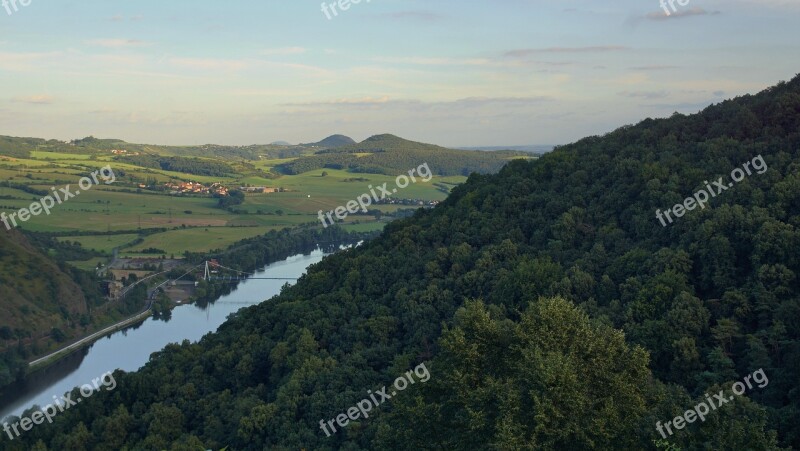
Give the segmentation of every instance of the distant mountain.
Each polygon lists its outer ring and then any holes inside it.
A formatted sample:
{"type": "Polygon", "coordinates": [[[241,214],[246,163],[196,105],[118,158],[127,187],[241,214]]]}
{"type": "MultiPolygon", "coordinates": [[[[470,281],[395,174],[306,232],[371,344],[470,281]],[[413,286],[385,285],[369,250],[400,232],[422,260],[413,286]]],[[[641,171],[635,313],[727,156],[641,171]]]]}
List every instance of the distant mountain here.
{"type": "Polygon", "coordinates": [[[292,144],[288,143],[290,142],[282,141],[276,141],[271,143],[270,144],[270,145],[285,146],[291,146],[292,144]]]}
{"type": "Polygon", "coordinates": [[[349,137],[339,134],[335,134],[337,135],[332,135],[318,142],[314,143],[304,144],[304,146],[312,147],[331,148],[336,148],[348,145],[354,144],[357,142],[349,137]]]}
{"type": "Polygon", "coordinates": [[[346,169],[354,172],[388,174],[396,174],[404,172],[423,163],[427,163],[434,173],[440,175],[468,175],[473,172],[484,173],[492,173],[497,171],[512,158],[529,156],[525,153],[511,151],[485,152],[450,149],[435,145],[411,141],[390,134],[374,135],[360,143],[347,145],[332,149],[321,150],[312,156],[302,157],[276,168],[286,174],[298,174],[321,168],[346,169]]]}
{"type": "Polygon", "coordinates": [[[528,152],[530,153],[543,154],[551,151],[556,147],[553,145],[525,145],[521,146],[490,146],[468,147],[457,147],[454,149],[465,150],[494,151],[507,150],[528,152]]]}

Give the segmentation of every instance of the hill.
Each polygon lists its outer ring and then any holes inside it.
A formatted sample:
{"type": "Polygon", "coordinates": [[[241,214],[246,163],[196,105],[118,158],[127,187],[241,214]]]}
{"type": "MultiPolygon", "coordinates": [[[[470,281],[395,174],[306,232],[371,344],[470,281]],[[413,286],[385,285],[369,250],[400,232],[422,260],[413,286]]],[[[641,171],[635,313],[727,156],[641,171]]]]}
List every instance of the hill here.
{"type": "Polygon", "coordinates": [[[491,153],[450,149],[439,146],[406,140],[390,134],[372,136],[360,143],[341,146],[336,148],[318,151],[315,155],[302,157],[288,163],[280,165],[275,169],[287,174],[298,174],[321,168],[346,169],[358,173],[395,174],[401,173],[426,161],[435,174],[444,176],[457,175],[468,175],[473,172],[484,173],[496,172],[512,158],[527,156],[520,152],[497,152],[491,153]]]}
{"type": "Polygon", "coordinates": [[[336,148],[357,143],[352,138],[342,135],[337,134],[328,137],[316,143],[304,144],[303,146],[311,147],[336,148]]]}
{"type": "Polygon", "coordinates": [[[28,368],[27,361],[62,347],[68,342],[105,327],[142,310],[145,305],[146,291],[136,288],[122,301],[108,302],[105,297],[105,284],[92,272],[86,272],[69,265],[66,261],[83,259],[93,256],[76,242],[58,240],[46,234],[23,233],[16,229],[7,230],[0,222],[0,309],[3,313],[0,317],[0,395],[7,385],[22,377],[28,368]]]}
{"type": "Polygon", "coordinates": [[[551,145],[524,145],[522,146],[490,146],[468,147],[456,147],[456,149],[465,150],[497,151],[506,150],[527,152],[539,155],[552,151],[555,146],[551,145]]]}
{"type": "Polygon", "coordinates": [[[49,344],[66,339],[80,332],[80,323],[87,323],[91,306],[96,299],[88,300],[81,286],[73,280],[73,275],[68,268],[60,266],[32,246],[26,237],[16,230],[8,231],[0,224],[0,307],[4,313],[0,317],[0,387],[12,382],[18,370],[25,367],[19,359],[44,349],[49,344]]]}
{"type": "Polygon", "coordinates": [[[800,261],[795,252],[800,242],[800,77],[760,93],[723,102],[694,115],[646,121],[555,149],[537,161],[513,161],[497,175],[474,175],[438,207],[389,225],[380,237],[356,249],[327,258],[271,301],[243,311],[199,343],[168,346],[137,374],[116,374],[117,390],[95,395],[78,409],[62,413],[56,424],[37,428],[8,446],[28,450],[38,439],[59,450],[74,442],[91,449],[164,449],[168,448],[291,449],[759,449],[800,448],[798,381],[800,377],[800,289],[797,283],[800,261]],[[724,187],[729,176],[737,182],[664,227],[655,213],[678,204],[716,180],[724,187]],[[730,404],[709,411],[663,440],[656,427],[711,399],[711,393],[730,404]],[[423,364],[430,375],[396,394],[397,379],[423,364]],[[331,436],[320,428],[331,417],[337,428],[331,436]],[[745,390],[729,394],[738,381],[745,390]],[[385,404],[368,400],[379,393],[385,404]]]}

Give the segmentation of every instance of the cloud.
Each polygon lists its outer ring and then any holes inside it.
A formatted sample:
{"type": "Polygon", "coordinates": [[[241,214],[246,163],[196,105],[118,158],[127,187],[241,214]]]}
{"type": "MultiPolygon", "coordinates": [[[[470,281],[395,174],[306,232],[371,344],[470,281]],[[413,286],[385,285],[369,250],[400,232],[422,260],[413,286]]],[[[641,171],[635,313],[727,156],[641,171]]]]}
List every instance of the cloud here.
{"type": "Polygon", "coordinates": [[[426,11],[414,11],[410,10],[408,11],[402,11],[386,14],[385,13],[385,17],[397,20],[410,20],[428,22],[437,21],[442,19],[445,17],[440,14],[426,11]]]}
{"type": "Polygon", "coordinates": [[[624,91],[617,94],[624,97],[635,98],[640,98],[653,99],[664,98],[669,96],[669,92],[661,90],[663,91],[624,91]]]}
{"type": "Polygon", "coordinates": [[[717,101],[708,101],[704,102],[687,102],[668,104],[651,104],[639,105],[643,107],[656,108],[671,111],[695,112],[700,111],[711,105],[717,101]]]}
{"type": "Polygon", "coordinates": [[[105,107],[94,110],[88,111],[88,114],[99,115],[106,115],[119,113],[119,110],[114,109],[105,107]]]}
{"type": "Polygon", "coordinates": [[[377,57],[372,59],[372,61],[382,63],[390,63],[436,66],[457,66],[461,65],[472,66],[490,65],[490,60],[483,58],[468,58],[464,59],[460,58],[438,57],[419,57],[413,56],[411,57],[377,57]]]}
{"type": "Polygon", "coordinates": [[[480,107],[491,105],[498,105],[506,107],[517,106],[529,106],[546,102],[553,101],[553,97],[543,96],[533,96],[531,97],[472,97],[460,99],[453,102],[449,102],[447,103],[459,107],[471,108],[480,107]]]}
{"type": "Polygon", "coordinates": [[[339,108],[344,107],[367,108],[412,108],[418,111],[438,109],[445,111],[462,111],[469,108],[482,108],[490,106],[495,106],[501,109],[516,107],[527,107],[537,105],[555,100],[553,98],[545,96],[517,97],[470,97],[449,101],[425,102],[415,99],[392,99],[388,96],[375,98],[371,97],[361,98],[345,98],[320,102],[294,103],[286,103],[281,106],[300,107],[330,107],[339,108]]]}
{"type": "Polygon", "coordinates": [[[631,70],[642,71],[650,71],[661,70],[678,69],[680,66],[664,65],[646,65],[644,66],[640,66],[630,67],[631,70]]]}
{"type": "Polygon", "coordinates": [[[24,103],[42,105],[48,105],[53,103],[55,99],[51,96],[47,95],[35,95],[31,96],[22,96],[13,98],[12,101],[20,103],[24,103]]]}
{"type": "Polygon", "coordinates": [[[11,71],[30,71],[39,69],[42,67],[50,64],[64,55],[60,52],[33,53],[0,52],[0,69],[11,71]]]}
{"type": "MultiPolygon", "coordinates": [[[[116,16],[112,16],[109,20],[116,22],[124,21],[126,16],[122,15],[114,15],[116,16]]],[[[143,19],[143,15],[137,15],[135,16],[130,16],[129,20],[132,21],[139,21],[143,19]]]]}
{"type": "Polygon", "coordinates": [[[796,10],[800,8],[800,3],[796,0],[726,0],[725,4],[736,3],[758,7],[765,7],[779,9],[785,9],[796,10]]]}
{"type": "Polygon", "coordinates": [[[216,70],[233,71],[246,68],[249,65],[244,61],[240,60],[205,58],[172,58],[168,61],[173,65],[191,69],[216,70]]]}
{"type": "Polygon", "coordinates": [[[193,70],[228,72],[235,72],[243,70],[263,70],[276,68],[302,72],[307,75],[319,77],[328,77],[332,75],[329,70],[319,67],[305,64],[255,59],[236,59],[176,57],[169,59],[169,63],[175,66],[193,70]]]}
{"type": "Polygon", "coordinates": [[[671,19],[679,19],[693,16],[712,15],[718,15],[722,13],[719,11],[713,11],[709,12],[702,8],[698,7],[694,7],[690,9],[679,9],[676,11],[668,13],[664,11],[653,12],[646,15],[645,18],[651,20],[659,21],[671,19]]]}
{"type": "Polygon", "coordinates": [[[506,52],[504,56],[517,58],[521,57],[525,57],[537,54],[560,53],[599,53],[621,51],[626,51],[631,49],[625,46],[614,46],[608,45],[606,46],[572,47],[560,47],[538,48],[519,49],[506,52]]]}
{"type": "Polygon", "coordinates": [[[321,101],[297,103],[286,103],[282,106],[310,106],[314,107],[325,106],[342,106],[346,105],[353,106],[368,106],[382,104],[387,104],[391,103],[395,104],[400,103],[409,103],[406,101],[390,100],[388,96],[384,96],[379,98],[374,98],[370,97],[351,99],[353,98],[344,98],[327,101],[321,101]]]}
{"type": "Polygon", "coordinates": [[[150,45],[149,43],[143,41],[132,39],[98,39],[94,40],[86,41],[86,44],[91,45],[110,48],[140,47],[150,45]]]}
{"type": "Polygon", "coordinates": [[[262,50],[259,54],[267,56],[274,55],[283,55],[302,54],[306,52],[306,49],[301,47],[286,47],[282,48],[275,48],[262,50]]]}

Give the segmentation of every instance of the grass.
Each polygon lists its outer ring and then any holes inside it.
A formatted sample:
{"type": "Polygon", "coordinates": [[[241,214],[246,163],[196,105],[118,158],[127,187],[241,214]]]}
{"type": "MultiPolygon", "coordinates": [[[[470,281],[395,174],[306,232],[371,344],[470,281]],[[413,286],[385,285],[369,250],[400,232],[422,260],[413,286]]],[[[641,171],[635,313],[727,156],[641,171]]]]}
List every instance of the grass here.
{"type": "MultiPolygon", "coordinates": [[[[131,253],[152,247],[165,250],[169,254],[181,255],[186,251],[201,252],[224,247],[240,239],[264,233],[269,230],[295,226],[306,223],[318,223],[317,212],[334,210],[361,195],[385,183],[390,191],[395,187],[395,177],[376,174],[356,174],[336,169],[321,169],[298,175],[269,179],[250,175],[237,178],[205,177],[139,167],[117,161],[110,155],[95,155],[34,151],[29,159],[0,159],[0,175],[3,179],[45,190],[70,184],[74,192],[80,178],[92,171],[109,164],[120,175],[116,184],[95,186],[53,209],[50,215],[35,216],[19,226],[24,229],[45,232],[64,232],[81,231],[98,232],[164,228],[169,231],[146,237],[144,242],[127,251],[131,253]],[[230,186],[250,185],[285,188],[288,192],[264,194],[248,194],[243,204],[236,207],[236,213],[216,208],[218,200],[208,197],[175,196],[136,189],[131,183],[153,178],[160,183],[177,179],[207,183],[219,181],[230,186]]],[[[418,181],[397,192],[393,197],[442,200],[446,197],[432,183],[461,184],[466,177],[435,177],[425,184],[418,176],[418,181]]],[[[60,239],[79,242],[85,248],[107,253],[134,240],[137,234],[110,236],[64,237],[60,239]]],[[[12,196],[12,199],[0,199],[0,209],[10,212],[28,207],[38,196],[12,189],[0,188],[0,196],[12,196]]],[[[369,217],[359,216],[348,219],[347,227],[353,230],[376,230],[383,228],[384,222],[371,222],[369,217]]],[[[257,167],[266,169],[293,159],[273,159],[254,162],[257,167]]],[[[369,207],[390,213],[404,207],[388,205],[377,205],[369,207]]]]}
{"type": "MultiPolygon", "coordinates": [[[[32,199],[36,197],[36,196],[17,189],[11,188],[0,187],[0,196],[12,196],[18,199],[27,201],[32,199]]],[[[9,199],[0,199],[0,203],[4,201],[9,199]]]]}
{"type": "Polygon", "coordinates": [[[242,227],[238,228],[226,227],[210,227],[181,230],[177,230],[151,235],[145,238],[144,242],[126,251],[125,254],[130,253],[134,254],[148,248],[155,248],[164,250],[167,255],[175,254],[177,256],[181,255],[187,250],[198,252],[205,252],[215,249],[223,249],[240,240],[264,234],[277,227],[242,227]]]}
{"type": "Polygon", "coordinates": [[[125,246],[138,238],[138,235],[134,234],[124,234],[122,235],[107,235],[91,236],[61,237],[57,239],[60,241],[68,241],[80,243],[83,248],[93,250],[108,254],[112,254],[114,248],[125,246]]]}
{"type": "Polygon", "coordinates": [[[36,151],[32,151],[30,156],[34,159],[41,160],[87,160],[91,158],[91,156],[86,154],[73,154],[54,152],[36,151]]]}
{"type": "Polygon", "coordinates": [[[67,262],[71,265],[79,269],[87,271],[94,271],[99,263],[106,263],[108,259],[103,257],[97,257],[89,260],[83,261],[73,261],[67,262]]]}

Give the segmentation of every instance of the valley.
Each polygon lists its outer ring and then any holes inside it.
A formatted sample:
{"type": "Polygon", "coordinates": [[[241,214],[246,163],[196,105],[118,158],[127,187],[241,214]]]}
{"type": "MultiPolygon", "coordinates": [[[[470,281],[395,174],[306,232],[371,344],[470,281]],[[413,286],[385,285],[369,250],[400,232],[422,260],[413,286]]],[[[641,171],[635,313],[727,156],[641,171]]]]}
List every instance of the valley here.
{"type": "MultiPolygon", "coordinates": [[[[157,317],[182,303],[196,301],[198,292],[190,282],[164,284],[195,265],[198,259],[221,254],[244,240],[261,237],[270,232],[322,228],[317,216],[322,209],[333,209],[372,187],[396,181],[390,170],[376,165],[372,172],[353,171],[323,160],[333,151],[323,146],[357,146],[347,137],[335,135],[317,143],[296,146],[286,145],[254,146],[246,149],[221,146],[190,148],[147,146],[90,138],[66,142],[0,136],[0,213],[10,215],[33,209],[31,205],[50,192],[76,190],[79,180],[100,167],[112,171],[113,179],[59,202],[44,214],[29,216],[9,238],[31,244],[30,251],[56,260],[65,273],[65,280],[83,279],[83,289],[73,289],[77,300],[73,311],[42,303],[45,292],[19,291],[19,305],[8,304],[10,291],[18,282],[0,287],[0,296],[9,312],[0,323],[6,332],[0,341],[8,353],[14,342],[18,349],[0,361],[0,387],[24,373],[54,363],[74,350],[84,337],[143,318],[142,310],[150,304],[157,317]],[[322,167],[291,175],[275,172],[276,166],[289,164],[301,158],[323,158],[322,167]],[[164,286],[156,294],[151,288],[164,286]],[[28,360],[36,364],[26,369],[28,360]]],[[[377,233],[391,220],[412,214],[417,208],[430,208],[446,197],[449,190],[467,180],[462,176],[431,175],[370,206],[368,212],[361,211],[334,222],[338,231],[364,235],[377,233]]],[[[419,153],[404,159],[410,165],[419,157],[439,162],[433,167],[437,173],[457,171],[450,162],[436,158],[437,147],[384,136],[368,140],[379,163],[398,146],[416,146],[419,153]]],[[[523,154],[494,155],[490,159],[500,162],[523,154]]],[[[451,151],[468,159],[476,152],[451,151]]],[[[10,261],[5,274],[19,274],[10,261]]],[[[195,281],[200,275],[192,273],[188,278],[195,281]]]]}

